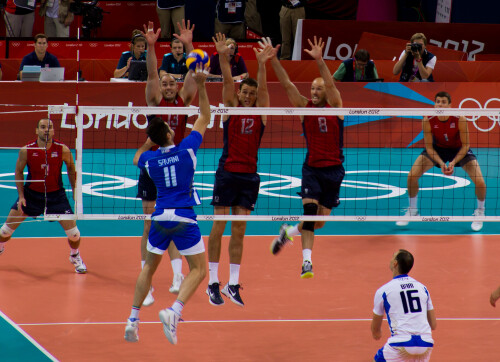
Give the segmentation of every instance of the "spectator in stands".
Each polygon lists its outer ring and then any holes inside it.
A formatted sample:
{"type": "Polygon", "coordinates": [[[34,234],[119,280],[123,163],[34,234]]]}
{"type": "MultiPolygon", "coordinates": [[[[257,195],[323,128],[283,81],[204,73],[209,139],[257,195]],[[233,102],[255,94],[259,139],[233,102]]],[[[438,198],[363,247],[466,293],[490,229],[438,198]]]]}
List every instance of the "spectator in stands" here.
{"type": "Polygon", "coordinates": [[[161,30],[161,37],[171,39],[172,35],[171,29],[173,25],[175,28],[175,33],[179,34],[180,31],[178,25],[182,23],[185,18],[185,0],[157,0],[157,14],[159,19],[161,30]]]}
{"type": "Polygon", "coordinates": [[[69,8],[71,0],[42,0],[39,12],[39,16],[45,17],[44,22],[44,32],[49,37],[62,37],[69,38],[70,26],[74,19],[74,14],[68,10],[69,8]]]}
{"type": "Polygon", "coordinates": [[[246,0],[239,1],[229,0],[217,0],[216,8],[215,29],[215,34],[221,33],[228,37],[236,39],[246,39],[245,14],[246,0]]]}
{"type": "MultiPolygon", "coordinates": [[[[247,68],[242,56],[238,52],[238,46],[235,40],[229,37],[226,41],[226,45],[228,46],[229,50],[230,63],[233,80],[238,81],[245,79],[249,76],[247,68]]],[[[210,76],[214,77],[218,77],[222,78],[219,59],[219,54],[216,52],[211,55],[210,61],[210,76]]]]}
{"type": "Polygon", "coordinates": [[[402,52],[398,61],[393,68],[393,74],[396,75],[401,73],[399,81],[404,82],[434,81],[432,75],[437,59],[435,55],[427,51],[426,47],[427,43],[427,39],[423,33],[416,33],[411,37],[410,42],[406,44],[406,49],[402,52]]]}
{"type": "Polygon", "coordinates": [[[290,60],[292,56],[293,45],[296,33],[297,23],[299,19],[305,19],[305,10],[304,6],[307,0],[281,0],[282,6],[280,12],[280,26],[282,39],[280,60],[290,60]]]}
{"type": "Polygon", "coordinates": [[[261,17],[258,11],[257,6],[257,0],[247,0],[245,11],[245,21],[248,27],[249,28],[257,33],[262,36],[263,34],[262,24],[261,17]]]}
{"type": "Polygon", "coordinates": [[[374,62],[370,59],[370,55],[368,51],[364,49],[360,49],[356,51],[354,58],[348,59],[342,62],[333,76],[334,80],[337,81],[347,82],[366,81],[373,80],[378,78],[378,74],[374,62]]]}
{"type": "Polygon", "coordinates": [[[140,31],[136,29],[132,32],[131,47],[130,51],[123,52],[119,60],[117,67],[114,72],[114,78],[120,78],[128,76],[128,70],[130,66],[130,61],[135,60],[146,61],[146,39],[142,36],[140,31]]]}
{"type": "Polygon", "coordinates": [[[35,1],[23,0],[7,0],[5,7],[5,14],[4,19],[6,27],[6,37],[31,37],[33,32],[35,4],[35,1]]]}
{"type": "Polygon", "coordinates": [[[19,70],[19,74],[18,78],[22,80],[22,70],[25,65],[31,66],[52,67],[61,67],[57,57],[47,52],[48,44],[48,37],[44,34],[37,34],[34,38],[35,50],[25,56],[22,60],[19,70]]]}
{"type": "Polygon", "coordinates": [[[182,78],[188,71],[186,64],[186,55],[184,51],[184,47],[182,42],[179,39],[175,38],[171,42],[171,52],[163,56],[161,67],[159,69],[159,75],[160,79],[166,74],[168,73],[172,75],[176,78],[182,78]]]}

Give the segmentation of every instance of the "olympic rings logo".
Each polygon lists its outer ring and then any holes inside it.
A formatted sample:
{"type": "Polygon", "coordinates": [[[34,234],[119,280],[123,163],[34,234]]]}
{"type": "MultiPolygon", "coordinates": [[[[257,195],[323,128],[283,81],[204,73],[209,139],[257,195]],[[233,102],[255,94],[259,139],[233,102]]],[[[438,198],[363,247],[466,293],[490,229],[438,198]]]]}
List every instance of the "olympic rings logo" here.
{"type": "MultiPolygon", "coordinates": [[[[477,129],[482,132],[489,132],[494,129],[497,122],[500,128],[500,116],[488,116],[488,119],[492,121],[490,128],[482,128],[475,122],[482,116],[472,116],[470,117],[466,117],[467,120],[472,122],[477,129]]],[[[459,108],[473,108],[471,107],[465,107],[467,106],[462,107],[464,103],[471,102],[475,103],[478,107],[479,110],[483,108],[480,102],[474,98],[465,98],[459,103],[459,108]]],[[[489,104],[492,102],[500,102],[500,98],[491,98],[486,101],[484,105],[484,109],[487,109],[489,104]]],[[[497,108],[500,108],[500,104],[499,104],[497,108]]],[[[495,108],[494,106],[490,108],[495,108]]]]}

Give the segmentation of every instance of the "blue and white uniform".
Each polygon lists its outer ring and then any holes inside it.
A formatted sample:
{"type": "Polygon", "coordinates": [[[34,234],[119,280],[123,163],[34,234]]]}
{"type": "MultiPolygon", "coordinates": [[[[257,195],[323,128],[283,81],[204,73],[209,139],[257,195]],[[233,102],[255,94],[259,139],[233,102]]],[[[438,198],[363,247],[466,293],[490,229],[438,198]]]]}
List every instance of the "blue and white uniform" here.
{"type": "Polygon", "coordinates": [[[155,151],[146,151],[139,158],[138,167],[146,171],[153,181],[157,189],[157,197],[155,211],[152,215],[152,223],[148,240],[147,250],[153,253],[161,255],[166,251],[172,240],[182,255],[195,255],[205,251],[193,206],[200,204],[200,199],[193,185],[194,174],[197,163],[196,153],[202,143],[202,136],[198,131],[193,131],[177,146],[161,147],[155,151]]]}
{"type": "Polygon", "coordinates": [[[375,362],[390,361],[406,361],[421,358],[417,361],[428,361],[434,344],[430,326],[427,317],[427,312],[434,309],[429,292],[424,285],[407,275],[399,275],[377,290],[374,299],[374,314],[381,316],[386,313],[391,335],[384,347],[379,350],[375,356],[375,362]]]}

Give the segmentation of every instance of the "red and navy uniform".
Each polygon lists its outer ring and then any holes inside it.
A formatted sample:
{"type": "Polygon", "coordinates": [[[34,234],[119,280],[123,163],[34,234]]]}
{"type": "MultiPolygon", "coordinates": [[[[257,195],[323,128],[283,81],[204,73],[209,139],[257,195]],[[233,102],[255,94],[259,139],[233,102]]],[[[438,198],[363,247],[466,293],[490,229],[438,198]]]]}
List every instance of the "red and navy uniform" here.
{"type": "Polygon", "coordinates": [[[237,115],[229,117],[223,124],[224,144],[223,151],[215,177],[212,205],[229,207],[236,206],[240,206],[253,211],[258,195],[260,184],[260,177],[257,172],[257,163],[258,151],[265,126],[260,115],[253,115],[249,116],[237,115]]]}
{"type": "Polygon", "coordinates": [[[443,148],[449,148],[458,149],[462,147],[462,143],[460,138],[459,125],[459,117],[454,116],[450,116],[446,121],[440,121],[437,116],[433,116],[428,119],[431,127],[431,131],[433,138],[433,145],[443,148]]]}
{"type": "Polygon", "coordinates": [[[249,173],[255,173],[257,170],[258,151],[265,127],[263,123],[260,115],[252,115],[248,116],[240,115],[232,115],[223,124],[223,140],[224,144],[223,151],[218,167],[230,172],[249,173]]]}
{"type": "MultiPolygon", "coordinates": [[[[308,150],[305,161],[302,168],[302,182],[300,195],[304,198],[308,198],[316,200],[323,206],[329,209],[336,207],[340,204],[339,198],[339,194],[342,181],[345,175],[345,171],[342,164],[344,160],[343,151],[343,132],[344,124],[343,120],[336,116],[304,116],[302,124],[308,150]]],[[[315,107],[310,99],[306,106],[311,108],[315,107]]],[[[327,103],[325,107],[331,107],[327,103]]]]}
{"type": "Polygon", "coordinates": [[[26,145],[27,151],[27,162],[28,174],[26,180],[26,186],[30,189],[34,191],[43,193],[57,191],[63,188],[62,177],[61,173],[63,162],[62,158],[63,150],[63,144],[57,141],[53,140],[52,144],[49,149],[46,150],[40,149],[36,141],[26,145]],[[45,180],[45,182],[29,182],[29,180],[45,180]]]}
{"type": "MultiPolygon", "coordinates": [[[[186,129],[187,115],[161,115],[160,117],[166,122],[167,122],[170,127],[175,133],[174,140],[174,144],[177,145],[184,139],[185,131],[186,129]]],[[[163,107],[185,107],[184,102],[182,98],[177,94],[173,102],[168,102],[163,98],[158,106],[163,107]]]]}
{"type": "MultiPolygon", "coordinates": [[[[343,132],[344,124],[343,120],[336,116],[304,116],[302,124],[308,151],[306,157],[305,163],[312,167],[325,167],[338,165],[342,164],[344,160],[343,151],[343,132]]],[[[307,108],[316,108],[310,99],[306,106],[307,108]]],[[[330,104],[326,104],[324,108],[330,108],[330,104]]]]}
{"type": "MultiPolygon", "coordinates": [[[[140,169],[138,184],[138,192],[136,197],[146,201],[154,201],[157,197],[157,192],[156,187],[146,171],[140,169]]],[[[158,116],[167,123],[174,132],[174,144],[177,145],[183,140],[186,128],[187,119],[187,115],[162,115],[158,116]]],[[[168,102],[163,98],[158,106],[163,107],[184,107],[185,105],[183,99],[177,94],[173,102],[168,102]]],[[[152,150],[158,149],[153,146],[152,150]]]]}
{"type": "MultiPolygon", "coordinates": [[[[28,173],[24,187],[24,197],[27,205],[22,207],[25,214],[29,216],[35,217],[44,213],[51,214],[71,214],[73,213],[64,189],[62,179],[62,168],[63,162],[62,158],[64,145],[57,141],[53,140],[52,145],[46,150],[39,147],[36,141],[26,145],[27,151],[27,163],[28,173]],[[43,180],[46,182],[28,182],[31,180],[43,180]]],[[[18,198],[11,208],[17,210],[18,198]]]]}

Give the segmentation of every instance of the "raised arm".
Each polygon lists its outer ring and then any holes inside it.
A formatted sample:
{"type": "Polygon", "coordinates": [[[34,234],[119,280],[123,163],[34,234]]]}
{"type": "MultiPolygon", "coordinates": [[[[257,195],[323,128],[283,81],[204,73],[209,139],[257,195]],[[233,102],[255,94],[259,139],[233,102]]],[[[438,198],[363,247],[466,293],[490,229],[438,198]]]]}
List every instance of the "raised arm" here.
{"type": "Polygon", "coordinates": [[[141,146],[139,148],[136,152],[133,159],[133,164],[137,166],[141,155],[145,152],[151,149],[151,147],[155,146],[155,143],[148,137],[145,143],[141,146]]]}
{"type": "Polygon", "coordinates": [[[322,56],[323,50],[325,44],[322,40],[322,38],[317,39],[314,35],[314,43],[308,38],[308,42],[311,47],[311,50],[305,49],[303,50],[310,55],[316,62],[325,86],[326,96],[328,103],[333,107],[342,107],[342,100],[339,92],[335,85],[331,74],[329,69],[326,64],[322,56]]]}
{"type": "Polygon", "coordinates": [[[62,161],[66,164],[67,171],[67,175],[73,192],[73,195],[76,195],[75,191],[76,183],[76,172],[74,160],[71,152],[69,148],[65,145],[63,147],[62,161]]]}
{"type": "MultiPolygon", "coordinates": [[[[195,25],[190,26],[192,25],[188,19],[187,24],[183,18],[182,23],[177,23],[179,30],[179,34],[173,34],[174,37],[178,39],[183,43],[184,47],[185,53],[188,54],[194,49],[192,42],[195,25]]],[[[189,106],[196,94],[197,86],[191,75],[192,75],[192,71],[189,71],[184,78],[184,82],[182,87],[179,91],[179,96],[183,99],[185,106],[189,106]]]]}
{"type": "Polygon", "coordinates": [[[27,164],[27,150],[24,146],[19,152],[19,155],[16,164],[15,173],[16,187],[18,192],[19,200],[18,206],[18,210],[22,211],[21,206],[26,206],[26,203],[24,195],[24,176],[23,172],[27,164]]]}
{"type": "Polygon", "coordinates": [[[148,72],[148,77],[146,87],[146,101],[148,106],[156,106],[160,103],[162,98],[157,68],[157,60],[155,50],[155,45],[158,38],[160,35],[162,29],[158,28],[155,34],[154,30],[154,26],[153,22],[149,21],[148,23],[148,27],[144,26],[144,32],[140,32],[146,39],[148,45],[148,49],[146,57],[147,68],[148,72]]]}
{"type": "Polygon", "coordinates": [[[406,43],[405,51],[404,52],[400,57],[400,58],[395,64],[393,68],[393,73],[394,75],[398,75],[402,70],[406,61],[407,58],[411,51],[411,43],[406,43]]]}
{"type": "Polygon", "coordinates": [[[210,120],[210,108],[209,101],[205,85],[205,81],[209,73],[208,70],[208,66],[202,69],[200,64],[198,64],[195,72],[192,77],[197,85],[199,97],[199,115],[193,126],[193,130],[198,131],[203,137],[210,120]]]}
{"type": "Polygon", "coordinates": [[[230,64],[229,61],[229,49],[226,44],[226,38],[224,34],[218,33],[212,38],[216,47],[216,49],[219,55],[219,61],[223,79],[223,101],[224,105],[230,107],[238,105],[234,88],[234,82],[232,77],[230,64]]]}

